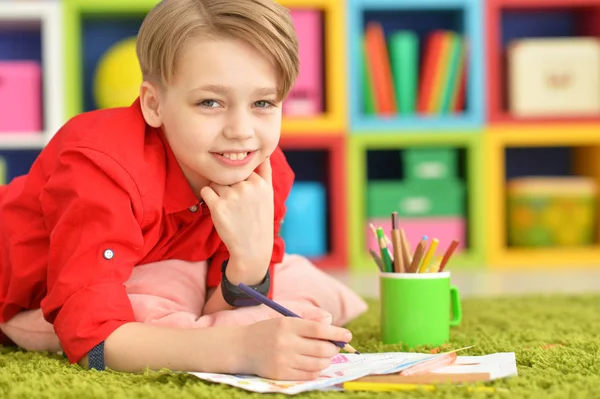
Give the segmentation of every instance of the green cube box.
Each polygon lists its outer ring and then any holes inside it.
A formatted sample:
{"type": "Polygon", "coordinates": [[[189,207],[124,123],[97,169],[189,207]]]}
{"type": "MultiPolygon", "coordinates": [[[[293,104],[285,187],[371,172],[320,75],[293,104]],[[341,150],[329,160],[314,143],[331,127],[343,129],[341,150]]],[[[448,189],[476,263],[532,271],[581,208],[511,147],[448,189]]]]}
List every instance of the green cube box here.
{"type": "Polygon", "coordinates": [[[457,150],[454,148],[437,148],[412,148],[404,150],[402,156],[402,161],[405,172],[405,178],[408,180],[445,180],[457,178],[458,172],[458,161],[457,150]]]}
{"type": "Polygon", "coordinates": [[[443,181],[373,181],[368,184],[367,193],[367,212],[369,218],[390,217],[392,212],[398,212],[400,217],[432,217],[455,216],[464,216],[466,212],[465,195],[465,184],[459,180],[445,180],[443,181]]]}

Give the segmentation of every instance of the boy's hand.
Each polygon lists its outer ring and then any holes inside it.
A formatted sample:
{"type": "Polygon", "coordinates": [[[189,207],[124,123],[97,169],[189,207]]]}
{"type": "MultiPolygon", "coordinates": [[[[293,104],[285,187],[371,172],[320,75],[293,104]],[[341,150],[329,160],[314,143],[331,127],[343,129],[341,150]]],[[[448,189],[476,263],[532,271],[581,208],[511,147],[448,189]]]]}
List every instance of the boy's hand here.
{"type": "Polygon", "coordinates": [[[214,225],[220,237],[230,253],[230,260],[227,274],[232,283],[247,282],[246,275],[254,276],[250,280],[259,280],[247,283],[254,284],[260,282],[264,276],[269,265],[273,249],[274,233],[274,206],[271,163],[268,157],[246,180],[230,186],[224,186],[213,183],[201,189],[202,198],[210,210],[214,225]]]}
{"type": "Polygon", "coordinates": [[[340,349],[328,340],[347,342],[351,341],[351,333],[346,329],[326,324],[299,318],[285,317],[279,317],[242,327],[240,339],[234,340],[241,345],[241,373],[255,374],[262,377],[280,380],[311,380],[317,378],[323,370],[329,366],[333,357],[339,353],[340,349]]]}

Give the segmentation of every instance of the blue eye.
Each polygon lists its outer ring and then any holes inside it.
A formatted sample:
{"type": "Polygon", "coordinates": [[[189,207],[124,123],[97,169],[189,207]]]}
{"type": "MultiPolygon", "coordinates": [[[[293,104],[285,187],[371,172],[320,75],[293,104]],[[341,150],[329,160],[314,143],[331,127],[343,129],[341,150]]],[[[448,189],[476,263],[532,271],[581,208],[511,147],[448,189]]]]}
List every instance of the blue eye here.
{"type": "Polygon", "coordinates": [[[269,108],[274,106],[274,104],[272,102],[264,100],[262,100],[255,102],[255,104],[258,108],[269,108]]]}
{"type": "Polygon", "coordinates": [[[219,106],[220,105],[216,100],[212,100],[208,99],[210,100],[204,100],[198,103],[198,105],[199,105],[206,108],[214,108],[219,106]]]}

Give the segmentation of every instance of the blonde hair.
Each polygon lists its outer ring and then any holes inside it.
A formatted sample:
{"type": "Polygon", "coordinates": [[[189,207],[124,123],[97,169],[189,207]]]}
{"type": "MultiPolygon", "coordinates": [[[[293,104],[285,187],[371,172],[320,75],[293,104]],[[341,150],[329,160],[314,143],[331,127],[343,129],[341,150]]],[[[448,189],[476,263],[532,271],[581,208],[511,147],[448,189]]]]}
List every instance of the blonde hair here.
{"type": "Polygon", "coordinates": [[[273,0],[162,0],[148,14],[144,20],[138,33],[136,50],[144,80],[160,84],[168,84],[174,77],[178,59],[182,50],[190,40],[198,38],[210,38],[241,39],[250,44],[273,63],[279,76],[279,95],[281,99],[285,98],[296,80],[299,71],[298,44],[296,33],[288,10],[273,0]]]}

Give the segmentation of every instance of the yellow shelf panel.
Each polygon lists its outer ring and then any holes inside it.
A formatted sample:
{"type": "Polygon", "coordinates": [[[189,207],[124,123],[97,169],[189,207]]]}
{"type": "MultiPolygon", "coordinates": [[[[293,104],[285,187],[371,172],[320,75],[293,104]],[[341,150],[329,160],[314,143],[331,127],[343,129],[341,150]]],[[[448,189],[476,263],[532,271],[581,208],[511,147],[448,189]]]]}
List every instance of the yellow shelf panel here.
{"type": "Polygon", "coordinates": [[[488,262],[495,268],[512,268],[524,266],[530,269],[571,265],[600,265],[600,245],[587,248],[506,248],[506,226],[505,149],[511,147],[548,147],[557,146],[574,147],[576,156],[573,168],[574,173],[595,177],[600,183],[600,165],[597,160],[600,155],[600,124],[585,125],[553,126],[546,125],[517,127],[513,126],[494,127],[487,129],[485,138],[486,184],[485,196],[487,215],[485,236],[488,262]]]}
{"type": "Polygon", "coordinates": [[[529,270],[565,267],[578,267],[582,266],[595,267],[600,267],[600,245],[595,247],[579,248],[521,248],[508,248],[495,252],[490,253],[489,260],[490,266],[495,269],[508,268],[513,269],[521,267],[525,267],[529,270]]]}
{"type": "Polygon", "coordinates": [[[555,146],[600,145],[600,124],[591,124],[585,125],[575,124],[562,126],[552,125],[544,125],[516,126],[512,125],[491,127],[486,129],[486,138],[492,144],[503,147],[555,146]]]}
{"type": "Polygon", "coordinates": [[[341,135],[345,134],[345,127],[343,121],[331,114],[324,114],[316,117],[300,118],[288,118],[284,117],[282,120],[282,127],[281,131],[283,136],[298,135],[304,135],[308,136],[319,135],[326,133],[333,133],[341,135]]]}

